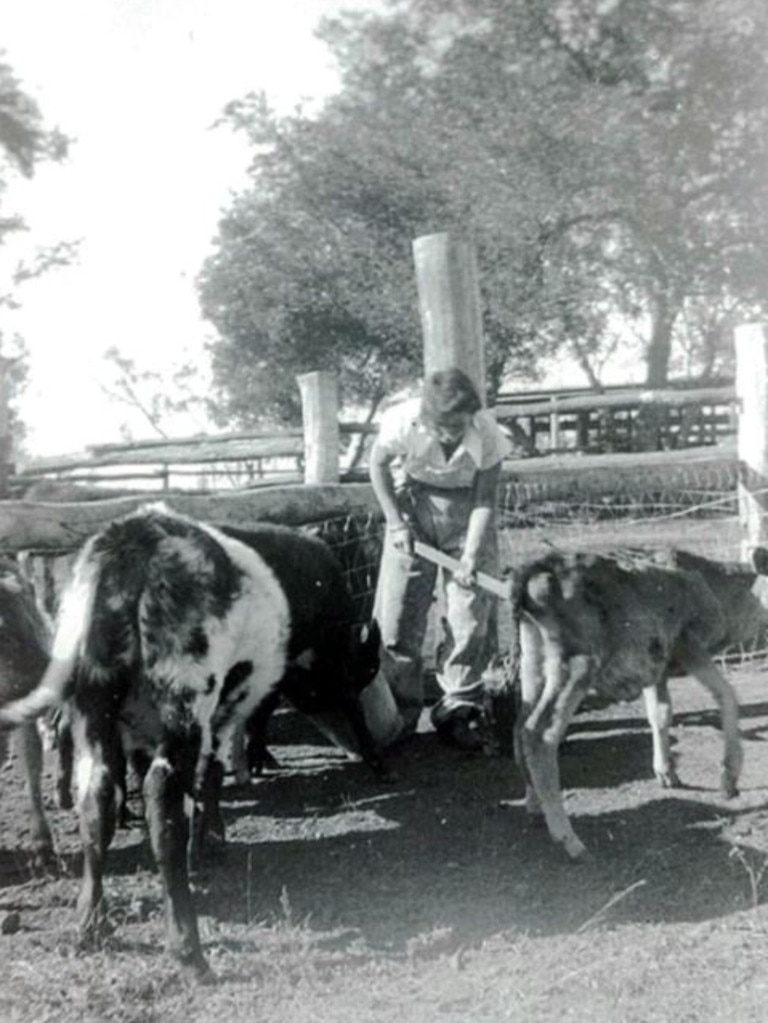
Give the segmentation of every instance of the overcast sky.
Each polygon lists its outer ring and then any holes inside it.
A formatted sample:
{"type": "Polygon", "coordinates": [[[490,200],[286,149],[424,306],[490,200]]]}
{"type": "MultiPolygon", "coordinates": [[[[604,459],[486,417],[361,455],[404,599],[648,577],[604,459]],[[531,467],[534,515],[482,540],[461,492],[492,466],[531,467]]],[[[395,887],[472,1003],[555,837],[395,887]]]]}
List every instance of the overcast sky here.
{"type": "MultiPolygon", "coordinates": [[[[25,308],[2,323],[3,330],[22,333],[31,353],[31,381],[21,409],[30,429],[29,448],[34,455],[78,450],[88,443],[119,439],[119,424],[128,414],[103,397],[98,381],[104,378],[102,352],[114,345],[148,369],[165,371],[199,350],[209,329],[199,319],[193,284],[231,190],[241,185],[247,157],[243,144],[225,128],[211,128],[228,99],[264,88],[275,103],[287,110],[302,98],[323,97],[335,88],[336,78],[330,55],[312,33],[321,15],[352,3],[325,0],[0,0],[0,47],[27,91],[37,99],[48,122],[75,139],[67,165],[42,168],[31,182],[13,190],[12,197],[32,228],[20,247],[82,238],[79,265],[52,273],[18,292],[25,308]]],[[[133,420],[138,435],[148,434],[133,420]]]]}

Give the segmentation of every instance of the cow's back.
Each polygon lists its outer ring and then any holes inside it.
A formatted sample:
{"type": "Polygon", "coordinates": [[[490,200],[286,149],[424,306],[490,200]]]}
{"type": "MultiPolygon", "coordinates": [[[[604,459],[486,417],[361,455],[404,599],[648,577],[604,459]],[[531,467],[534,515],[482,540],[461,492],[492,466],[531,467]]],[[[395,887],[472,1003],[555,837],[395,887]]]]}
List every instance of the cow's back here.
{"type": "Polygon", "coordinates": [[[291,617],[291,634],[288,653],[293,657],[321,642],[329,644],[338,643],[341,638],[346,639],[353,624],[353,605],[340,563],[328,546],[322,540],[302,534],[288,527],[262,523],[246,530],[227,526],[219,527],[224,534],[238,540],[255,552],[273,572],[286,597],[291,617]]]}
{"type": "Polygon", "coordinates": [[[706,648],[712,653],[718,653],[730,648],[764,646],[768,632],[768,611],[759,596],[760,589],[765,583],[758,573],[741,564],[730,564],[707,558],[687,551],[676,549],[666,553],[665,563],[671,568],[697,573],[718,604],[722,620],[722,630],[719,636],[712,634],[706,648]]]}
{"type": "Polygon", "coordinates": [[[634,699],[644,687],[674,670],[682,645],[692,639],[704,645],[714,636],[723,637],[724,625],[719,604],[697,573],[659,567],[649,559],[630,563],[617,557],[553,554],[527,565],[521,584],[521,606],[559,646],[565,657],[589,656],[594,668],[589,680],[593,688],[613,698],[634,699]]]}

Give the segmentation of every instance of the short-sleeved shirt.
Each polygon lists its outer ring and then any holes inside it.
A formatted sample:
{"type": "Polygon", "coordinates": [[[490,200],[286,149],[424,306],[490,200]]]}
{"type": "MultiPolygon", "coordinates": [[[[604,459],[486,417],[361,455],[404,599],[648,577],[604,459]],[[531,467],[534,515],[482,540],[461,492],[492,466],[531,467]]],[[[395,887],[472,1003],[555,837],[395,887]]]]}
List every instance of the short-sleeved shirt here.
{"type": "Polygon", "coordinates": [[[491,468],[503,460],[512,450],[512,443],[488,410],[481,410],[475,413],[461,442],[448,460],[440,443],[419,417],[421,402],[417,399],[400,404],[387,411],[382,418],[377,439],[374,445],[374,452],[394,458],[395,480],[401,484],[406,476],[434,487],[448,489],[472,487],[477,471],[491,468]]]}

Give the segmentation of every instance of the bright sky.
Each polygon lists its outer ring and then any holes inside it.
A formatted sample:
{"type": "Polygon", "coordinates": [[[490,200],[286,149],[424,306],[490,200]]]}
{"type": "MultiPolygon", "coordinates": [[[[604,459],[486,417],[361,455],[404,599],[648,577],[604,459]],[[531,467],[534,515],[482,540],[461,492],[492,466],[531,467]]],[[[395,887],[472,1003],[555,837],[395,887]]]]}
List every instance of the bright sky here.
{"type": "MultiPolygon", "coordinates": [[[[62,239],[83,239],[78,266],[53,272],[19,290],[24,309],[6,316],[0,326],[6,336],[18,331],[29,347],[31,379],[20,409],[30,431],[28,446],[32,455],[57,454],[120,438],[120,424],[128,419],[136,437],[150,435],[139,419],[104,396],[98,381],[109,379],[102,353],[113,345],[143,368],[165,372],[198,352],[211,329],[199,319],[193,281],[210,247],[220,210],[243,181],[247,157],[244,144],[226,128],[210,128],[228,100],[262,88],[281,109],[290,109],[299,99],[326,96],[337,83],[330,55],[312,33],[321,15],[360,3],[336,0],[0,0],[0,47],[27,91],[37,99],[48,122],[75,139],[67,165],[42,168],[31,182],[13,190],[14,207],[27,218],[31,229],[22,246],[53,244],[62,239]]],[[[193,423],[179,424],[179,433],[196,429],[193,423]]]]}

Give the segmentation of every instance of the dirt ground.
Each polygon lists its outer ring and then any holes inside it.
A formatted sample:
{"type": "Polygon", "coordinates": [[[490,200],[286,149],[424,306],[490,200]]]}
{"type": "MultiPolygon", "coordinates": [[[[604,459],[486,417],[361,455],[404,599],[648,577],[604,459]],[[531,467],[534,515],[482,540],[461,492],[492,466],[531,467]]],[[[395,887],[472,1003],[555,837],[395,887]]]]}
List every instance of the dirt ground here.
{"type": "Polygon", "coordinates": [[[59,877],[30,876],[23,853],[28,844],[26,799],[13,761],[3,770],[0,803],[0,916],[19,913],[17,933],[1,935],[0,1021],[92,1020],[151,1021],[245,1020],[401,1023],[581,1020],[630,1021],[763,1021],[768,1011],[768,906],[768,684],[758,670],[731,672],[740,699],[746,755],[741,796],[727,803],[717,791],[722,746],[717,717],[703,692],[691,680],[675,680],[675,748],[684,789],[662,792],[651,775],[651,742],[639,704],[589,709],[579,715],[561,754],[562,776],[576,830],[592,851],[587,863],[572,865],[550,844],[542,825],[525,818],[520,781],[510,760],[448,750],[427,730],[390,757],[395,779],[382,784],[328,745],[294,714],[277,715],[271,747],[283,766],[244,788],[227,787],[224,806],[229,840],[225,858],[195,881],[204,947],[219,981],[209,988],[192,984],[164,957],[160,893],[140,823],[120,832],[110,853],[107,883],[116,930],[102,951],[76,955],[72,942],[79,871],[75,814],[51,810],[59,853],[59,877]]]}

